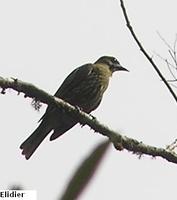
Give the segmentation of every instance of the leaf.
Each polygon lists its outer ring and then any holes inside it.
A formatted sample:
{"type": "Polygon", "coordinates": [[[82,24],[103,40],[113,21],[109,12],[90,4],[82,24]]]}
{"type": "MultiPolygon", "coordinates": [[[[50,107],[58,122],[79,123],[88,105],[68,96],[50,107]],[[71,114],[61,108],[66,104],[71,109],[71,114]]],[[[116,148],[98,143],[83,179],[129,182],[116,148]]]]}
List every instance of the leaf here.
{"type": "Polygon", "coordinates": [[[107,150],[110,143],[109,141],[105,141],[96,146],[96,147],[91,153],[81,164],[77,169],[68,184],[61,198],[58,199],[63,200],[72,200],[77,198],[83,191],[86,187],[89,182],[95,173],[96,170],[100,164],[107,150]]]}

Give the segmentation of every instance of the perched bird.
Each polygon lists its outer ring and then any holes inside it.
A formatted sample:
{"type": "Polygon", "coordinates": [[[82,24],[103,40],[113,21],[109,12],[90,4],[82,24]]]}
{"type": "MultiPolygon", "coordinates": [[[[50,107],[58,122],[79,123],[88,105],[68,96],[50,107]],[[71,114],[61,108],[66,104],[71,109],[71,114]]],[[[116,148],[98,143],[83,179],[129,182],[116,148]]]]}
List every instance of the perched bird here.
{"type": "MultiPolygon", "coordinates": [[[[129,71],[121,66],[117,59],[113,57],[107,56],[103,56],[94,63],[89,63],[77,68],[72,72],[68,76],[64,81],[57,91],[54,96],[58,97],[71,104],[78,107],[85,112],[89,113],[97,108],[102,100],[103,94],[107,88],[109,83],[109,79],[115,71],[129,71]]],[[[48,106],[45,113],[40,120],[41,121],[39,125],[35,131],[21,144],[22,154],[25,155],[26,159],[29,159],[37,148],[49,133],[53,131],[49,141],[54,140],[63,134],[79,122],[77,120],[61,110],[56,110],[53,106],[48,106]]]]}

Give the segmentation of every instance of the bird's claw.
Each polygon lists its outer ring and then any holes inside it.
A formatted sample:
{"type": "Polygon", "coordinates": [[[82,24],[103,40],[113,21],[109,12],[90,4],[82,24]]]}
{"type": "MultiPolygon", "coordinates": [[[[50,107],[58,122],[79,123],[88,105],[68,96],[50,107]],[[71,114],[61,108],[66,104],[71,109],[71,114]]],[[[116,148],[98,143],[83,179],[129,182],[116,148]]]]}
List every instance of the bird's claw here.
{"type": "Polygon", "coordinates": [[[75,109],[79,112],[83,110],[82,108],[77,105],[75,105],[75,109]]]}
{"type": "Polygon", "coordinates": [[[96,117],[91,114],[88,115],[93,119],[91,120],[96,120],[96,117]]]}

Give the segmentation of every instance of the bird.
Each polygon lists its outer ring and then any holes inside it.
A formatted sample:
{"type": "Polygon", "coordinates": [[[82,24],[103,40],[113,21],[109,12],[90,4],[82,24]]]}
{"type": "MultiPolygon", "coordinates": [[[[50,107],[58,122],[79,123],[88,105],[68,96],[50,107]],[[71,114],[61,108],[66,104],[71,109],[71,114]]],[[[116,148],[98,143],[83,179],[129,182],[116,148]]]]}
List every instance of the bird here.
{"type": "MultiPolygon", "coordinates": [[[[107,88],[111,77],[114,72],[119,71],[129,71],[125,68],[124,68],[116,58],[112,56],[101,56],[96,62],[92,63],[88,63],[81,66],[72,71],[63,82],[59,88],[54,95],[54,96],[59,98],[76,107],[89,114],[99,106],[101,102],[103,95],[107,88]]],[[[54,106],[48,105],[44,114],[39,121],[40,123],[38,127],[34,131],[21,145],[20,148],[22,151],[22,155],[24,155],[27,160],[30,158],[41,143],[52,130],[50,141],[54,140],[62,135],[78,123],[77,119],[66,113],[62,110],[56,109],[54,106]]]]}

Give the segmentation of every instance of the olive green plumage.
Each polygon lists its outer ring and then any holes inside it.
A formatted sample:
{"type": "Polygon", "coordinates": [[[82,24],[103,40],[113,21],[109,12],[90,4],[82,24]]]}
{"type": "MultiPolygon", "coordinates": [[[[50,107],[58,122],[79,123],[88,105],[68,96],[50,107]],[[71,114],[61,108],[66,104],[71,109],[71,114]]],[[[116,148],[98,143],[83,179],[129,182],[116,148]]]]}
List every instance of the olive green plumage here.
{"type": "MultiPolygon", "coordinates": [[[[104,93],[108,86],[110,77],[111,77],[113,72],[122,70],[124,71],[128,71],[120,65],[116,58],[108,56],[103,56],[97,60],[94,64],[89,63],[77,68],[72,72],[68,76],[57,91],[54,96],[58,97],[75,106],[77,106],[87,113],[89,113],[94,110],[98,107],[102,99],[104,93]]],[[[34,152],[40,144],[51,131],[53,131],[52,135],[50,136],[50,140],[54,140],[63,134],[77,123],[77,120],[73,118],[67,114],[61,111],[55,110],[55,108],[48,106],[47,110],[40,120],[41,121],[39,125],[35,131],[22,143],[20,147],[22,150],[22,154],[25,155],[26,159],[29,159],[34,152]]]]}

